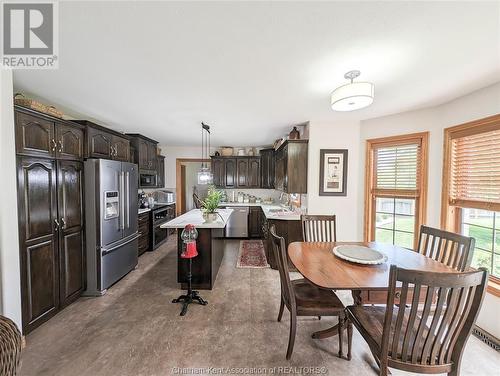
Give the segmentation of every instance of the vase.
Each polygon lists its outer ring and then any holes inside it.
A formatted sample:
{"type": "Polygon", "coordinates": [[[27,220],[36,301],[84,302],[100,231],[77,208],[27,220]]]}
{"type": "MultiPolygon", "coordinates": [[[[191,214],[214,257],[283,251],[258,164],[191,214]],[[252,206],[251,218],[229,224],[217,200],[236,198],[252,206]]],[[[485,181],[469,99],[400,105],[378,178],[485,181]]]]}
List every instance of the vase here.
{"type": "Polygon", "coordinates": [[[203,212],[202,214],[204,221],[209,223],[213,222],[217,220],[217,216],[218,216],[216,212],[211,213],[207,212],[203,212]]]}

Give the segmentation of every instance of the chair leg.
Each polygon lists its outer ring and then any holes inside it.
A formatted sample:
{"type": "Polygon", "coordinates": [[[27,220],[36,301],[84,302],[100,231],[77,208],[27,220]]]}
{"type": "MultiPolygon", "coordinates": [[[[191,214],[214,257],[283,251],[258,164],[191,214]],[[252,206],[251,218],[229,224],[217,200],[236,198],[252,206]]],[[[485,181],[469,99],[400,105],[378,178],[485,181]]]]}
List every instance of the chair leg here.
{"type": "Polygon", "coordinates": [[[294,313],[290,312],[290,326],[289,341],[287,351],[286,358],[288,361],[291,357],[293,351],[295,338],[296,334],[296,316],[294,313]]]}
{"type": "Polygon", "coordinates": [[[379,368],[380,366],[379,372],[379,376],[388,376],[389,372],[388,373],[387,360],[380,360],[379,368]]]}
{"type": "Polygon", "coordinates": [[[352,356],[351,355],[352,344],[353,326],[351,321],[347,319],[347,325],[348,343],[348,350],[347,359],[350,360],[351,360],[352,356]]]}
{"type": "Polygon", "coordinates": [[[338,354],[339,358],[342,358],[343,356],[343,336],[344,322],[345,322],[343,317],[341,316],[339,316],[338,321],[339,319],[338,328],[339,346],[339,350],[338,354]]]}
{"type": "Polygon", "coordinates": [[[284,309],[284,301],[282,297],[281,299],[279,313],[277,321],[280,322],[281,322],[282,317],[284,309]]]}

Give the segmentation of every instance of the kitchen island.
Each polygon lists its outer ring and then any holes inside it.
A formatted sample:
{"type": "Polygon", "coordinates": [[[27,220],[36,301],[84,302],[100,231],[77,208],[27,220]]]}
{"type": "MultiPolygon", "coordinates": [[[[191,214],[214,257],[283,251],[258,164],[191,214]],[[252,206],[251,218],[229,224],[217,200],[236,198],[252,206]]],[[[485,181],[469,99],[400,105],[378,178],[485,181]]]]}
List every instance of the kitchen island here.
{"type": "Polygon", "coordinates": [[[206,222],[203,218],[201,210],[194,209],[160,226],[163,228],[177,229],[177,242],[178,246],[177,255],[178,260],[177,275],[177,279],[183,289],[187,289],[188,260],[179,257],[184,249],[184,244],[181,238],[182,229],[189,224],[194,225],[198,232],[197,245],[198,256],[192,259],[192,280],[193,288],[211,290],[214,286],[217,275],[224,253],[224,238],[225,234],[224,230],[231,214],[233,209],[218,209],[219,216],[216,221],[210,222],[206,222]]]}

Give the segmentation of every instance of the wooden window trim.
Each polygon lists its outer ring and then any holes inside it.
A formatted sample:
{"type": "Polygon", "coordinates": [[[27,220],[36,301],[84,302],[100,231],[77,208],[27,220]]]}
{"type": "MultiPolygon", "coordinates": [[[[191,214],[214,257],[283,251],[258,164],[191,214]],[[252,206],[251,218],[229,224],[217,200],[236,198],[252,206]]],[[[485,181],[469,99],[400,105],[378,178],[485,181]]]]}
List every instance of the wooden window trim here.
{"type": "MultiPolygon", "coordinates": [[[[450,231],[460,233],[461,209],[458,205],[473,208],[494,211],[498,211],[498,206],[494,204],[477,202],[469,202],[465,201],[455,202],[455,206],[451,205],[449,195],[451,172],[451,154],[452,140],[454,139],[492,131],[496,130],[500,130],[500,114],[499,114],[450,127],[444,129],[443,150],[443,163],[442,184],[441,207],[441,228],[450,231]]],[[[500,279],[490,275],[487,291],[496,296],[500,297],[500,279]]]]}
{"type": "Polygon", "coordinates": [[[416,207],[414,239],[414,248],[417,247],[419,229],[421,224],[426,223],[427,203],[428,169],[428,154],[429,132],[419,132],[410,134],[400,135],[366,140],[365,198],[364,202],[365,208],[364,241],[373,241],[375,234],[374,228],[375,218],[375,196],[383,196],[401,198],[414,198],[416,207]],[[375,147],[402,146],[406,144],[412,144],[419,141],[421,148],[421,159],[419,167],[420,180],[420,186],[415,190],[373,189],[376,176],[374,169],[375,160],[373,151],[375,147]]]}

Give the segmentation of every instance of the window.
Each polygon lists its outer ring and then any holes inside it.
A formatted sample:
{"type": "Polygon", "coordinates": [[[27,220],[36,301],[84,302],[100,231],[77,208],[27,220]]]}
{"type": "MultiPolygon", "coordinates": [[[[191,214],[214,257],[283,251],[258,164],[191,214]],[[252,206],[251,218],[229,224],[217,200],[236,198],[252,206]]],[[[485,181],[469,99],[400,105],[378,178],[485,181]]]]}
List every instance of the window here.
{"type": "Polygon", "coordinates": [[[427,183],[427,155],[428,133],[423,133],[367,140],[367,157],[365,205],[365,240],[389,243],[412,249],[416,246],[418,230],[424,218],[425,214],[427,183]]]}
{"type": "Polygon", "coordinates": [[[469,236],[474,237],[476,241],[472,264],[473,267],[486,267],[490,272],[492,285],[500,283],[500,146],[500,115],[490,117],[445,129],[444,137],[443,182],[441,217],[441,224],[443,228],[469,236]]]}

